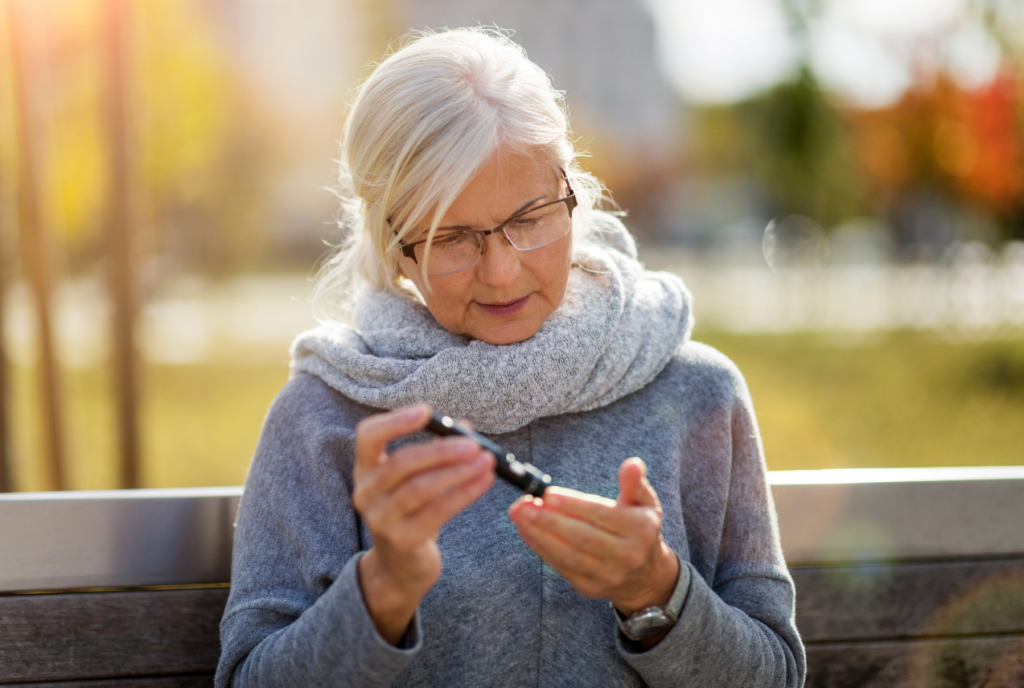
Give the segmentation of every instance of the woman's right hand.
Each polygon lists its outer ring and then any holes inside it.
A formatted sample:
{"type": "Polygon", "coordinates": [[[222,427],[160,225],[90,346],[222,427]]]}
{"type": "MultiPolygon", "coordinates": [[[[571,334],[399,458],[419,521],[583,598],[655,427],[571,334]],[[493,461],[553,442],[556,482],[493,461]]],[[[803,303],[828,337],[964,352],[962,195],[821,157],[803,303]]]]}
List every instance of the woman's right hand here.
{"type": "Polygon", "coordinates": [[[387,443],[423,429],[429,420],[432,411],[427,404],[421,403],[365,418],[356,425],[356,450],[352,502],[372,536],[373,544],[358,562],[358,576],[365,603],[379,633],[391,644],[397,644],[408,626],[421,600],[439,579],[442,563],[436,537],[441,526],[485,493],[494,481],[495,458],[474,441],[464,437],[450,437],[404,446],[388,454],[387,443]]]}

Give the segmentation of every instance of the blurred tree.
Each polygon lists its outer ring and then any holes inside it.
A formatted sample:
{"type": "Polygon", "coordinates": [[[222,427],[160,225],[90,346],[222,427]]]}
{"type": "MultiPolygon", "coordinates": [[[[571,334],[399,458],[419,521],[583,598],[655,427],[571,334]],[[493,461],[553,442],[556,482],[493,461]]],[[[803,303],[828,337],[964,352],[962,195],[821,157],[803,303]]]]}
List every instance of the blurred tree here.
{"type": "Polygon", "coordinates": [[[752,178],[764,193],[771,214],[806,214],[828,228],[855,217],[876,214],[887,218],[899,237],[904,224],[918,225],[909,235],[931,232],[936,250],[955,237],[992,239],[1024,236],[1024,110],[1020,106],[1024,68],[1024,35],[1019,30],[1024,14],[1016,9],[1016,23],[1009,21],[1013,3],[982,0],[970,9],[987,15],[986,25],[1003,50],[1004,66],[995,81],[968,91],[941,69],[943,36],[931,36],[912,51],[919,61],[916,84],[893,106],[869,111],[830,95],[816,79],[810,58],[810,21],[820,17],[824,5],[814,0],[785,0],[785,6],[801,65],[794,78],[745,101],[727,105],[702,106],[694,109],[686,165],[696,176],[752,178]],[[985,235],[987,225],[997,227],[997,234],[985,235]],[[945,228],[934,232],[926,227],[938,224],[945,228]]]}
{"type": "Polygon", "coordinates": [[[866,213],[870,208],[863,177],[857,165],[850,142],[848,125],[841,111],[824,93],[809,70],[801,68],[796,79],[779,85],[760,95],[734,105],[705,107],[696,112],[691,145],[690,166],[711,175],[752,175],[765,192],[773,214],[807,214],[827,228],[866,213]]]}
{"type": "Polygon", "coordinates": [[[7,133],[13,130],[13,115],[10,111],[13,95],[11,87],[12,79],[9,62],[10,52],[8,41],[7,12],[0,10],[0,493],[12,490],[14,482],[10,468],[13,464],[11,432],[9,423],[10,373],[7,350],[6,331],[6,309],[7,291],[11,283],[14,262],[10,247],[14,246],[13,229],[15,225],[15,201],[12,181],[13,153],[9,145],[14,137],[7,133]]]}
{"type": "Polygon", "coordinates": [[[149,241],[152,250],[169,254],[192,268],[216,273],[241,268],[251,268],[265,260],[273,244],[273,219],[265,186],[274,162],[273,114],[268,103],[251,99],[239,70],[230,62],[210,20],[196,3],[177,0],[148,0],[138,6],[139,73],[136,78],[141,116],[139,150],[143,183],[149,192],[149,220],[154,226],[149,241]]]}
{"type": "Polygon", "coordinates": [[[1022,129],[1019,109],[1020,85],[1007,66],[991,84],[972,90],[965,90],[946,74],[940,72],[931,84],[913,89],[892,107],[868,111],[849,110],[859,162],[869,174],[878,202],[877,211],[886,214],[899,213],[909,199],[925,189],[996,223],[1005,239],[1014,236],[1024,227],[1024,172],[1022,154],[1022,129]]]}
{"type": "Polygon", "coordinates": [[[34,35],[40,69],[36,75],[39,80],[35,87],[41,98],[37,128],[41,133],[39,161],[41,208],[58,241],[54,248],[69,270],[76,270],[90,263],[103,251],[100,225],[106,188],[105,134],[102,129],[100,49],[97,39],[97,4],[86,0],[69,0],[62,3],[33,3],[31,12],[26,13],[26,31],[34,35]]]}
{"type": "Polygon", "coordinates": [[[840,111],[823,92],[810,70],[802,67],[796,80],[776,87],[763,96],[737,106],[741,122],[757,137],[762,153],[755,159],[753,167],[758,177],[777,205],[778,214],[806,214],[827,228],[846,220],[864,214],[868,207],[862,176],[857,168],[850,144],[848,126],[840,111]]]}
{"type": "MultiPolygon", "coordinates": [[[[149,0],[137,4],[131,42],[136,55],[130,86],[139,118],[133,124],[144,215],[141,244],[146,251],[171,254],[188,269],[221,271],[257,265],[269,256],[273,238],[266,183],[274,162],[273,105],[250,99],[241,71],[228,58],[206,8],[191,0],[149,0]]],[[[103,254],[104,201],[107,191],[106,135],[102,127],[99,4],[88,0],[33,3],[33,27],[41,38],[42,81],[37,85],[44,98],[41,179],[44,211],[61,243],[59,253],[71,272],[90,268],[103,254]]]]}

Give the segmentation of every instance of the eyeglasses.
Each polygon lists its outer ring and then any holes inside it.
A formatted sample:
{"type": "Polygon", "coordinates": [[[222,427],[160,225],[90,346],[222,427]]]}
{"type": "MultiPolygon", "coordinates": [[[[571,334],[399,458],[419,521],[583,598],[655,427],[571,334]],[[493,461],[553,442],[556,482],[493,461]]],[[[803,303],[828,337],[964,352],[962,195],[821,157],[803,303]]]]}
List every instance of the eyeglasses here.
{"type": "MultiPolygon", "coordinates": [[[[452,273],[467,269],[477,264],[485,249],[485,236],[496,233],[501,234],[512,247],[520,251],[528,251],[548,245],[569,234],[572,227],[571,218],[573,209],[577,206],[577,199],[563,171],[568,193],[565,197],[527,209],[512,216],[496,228],[488,230],[458,230],[435,235],[429,243],[428,275],[434,276],[452,273]]],[[[401,253],[419,265],[427,256],[428,239],[409,243],[399,242],[401,253]]]]}

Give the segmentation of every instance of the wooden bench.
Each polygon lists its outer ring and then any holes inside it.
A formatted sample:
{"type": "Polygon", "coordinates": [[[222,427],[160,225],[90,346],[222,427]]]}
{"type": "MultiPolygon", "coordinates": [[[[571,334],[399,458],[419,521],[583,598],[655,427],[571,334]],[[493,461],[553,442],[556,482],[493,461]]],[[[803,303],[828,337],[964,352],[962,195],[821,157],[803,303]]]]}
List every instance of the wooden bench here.
{"type": "MultiPolygon", "coordinates": [[[[808,686],[833,688],[887,686],[1018,688],[1024,685],[1024,469],[908,469],[771,473],[784,549],[797,585],[797,623],[808,649],[808,686]]],[[[41,688],[187,688],[210,686],[219,651],[218,624],[228,591],[231,527],[240,488],[0,495],[0,684],[41,688]]]]}

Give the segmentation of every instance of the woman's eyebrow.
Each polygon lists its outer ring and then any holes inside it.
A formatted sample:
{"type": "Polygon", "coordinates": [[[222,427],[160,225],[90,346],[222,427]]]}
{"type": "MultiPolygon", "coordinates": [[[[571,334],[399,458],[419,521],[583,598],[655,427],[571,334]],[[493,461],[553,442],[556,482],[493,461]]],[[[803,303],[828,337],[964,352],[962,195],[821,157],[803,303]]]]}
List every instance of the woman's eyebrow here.
{"type": "MultiPolygon", "coordinates": [[[[527,202],[518,209],[508,216],[508,220],[512,218],[526,210],[537,202],[548,198],[548,195],[543,195],[527,202]]],[[[471,230],[473,227],[466,225],[457,225],[453,226],[448,226],[438,227],[436,231],[467,230],[471,230]]]]}
{"type": "Polygon", "coordinates": [[[526,210],[531,206],[542,200],[543,200],[549,197],[545,194],[543,196],[530,200],[509,216],[510,218],[526,210]]]}

